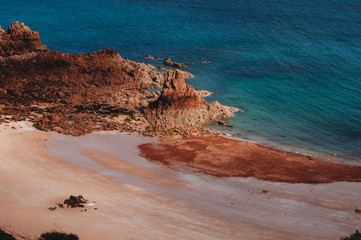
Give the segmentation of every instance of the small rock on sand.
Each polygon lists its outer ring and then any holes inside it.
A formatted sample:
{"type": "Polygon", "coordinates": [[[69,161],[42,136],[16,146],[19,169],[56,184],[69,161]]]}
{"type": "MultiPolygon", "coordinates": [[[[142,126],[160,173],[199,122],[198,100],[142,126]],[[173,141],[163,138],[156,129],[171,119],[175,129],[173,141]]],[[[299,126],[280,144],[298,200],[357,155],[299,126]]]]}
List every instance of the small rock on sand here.
{"type": "Polygon", "coordinates": [[[355,208],[355,212],[357,213],[361,213],[361,202],[357,204],[355,208]]]}

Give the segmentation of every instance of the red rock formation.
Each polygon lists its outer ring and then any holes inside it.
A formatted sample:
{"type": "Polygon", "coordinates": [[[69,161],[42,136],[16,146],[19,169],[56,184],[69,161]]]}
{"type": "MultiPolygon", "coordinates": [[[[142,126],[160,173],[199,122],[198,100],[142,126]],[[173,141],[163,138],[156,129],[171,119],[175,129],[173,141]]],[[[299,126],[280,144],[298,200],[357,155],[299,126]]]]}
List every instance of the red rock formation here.
{"type": "Polygon", "coordinates": [[[149,123],[150,123],[161,128],[182,127],[189,127],[200,126],[203,124],[214,121],[220,118],[227,118],[231,117],[235,109],[236,108],[221,105],[218,102],[208,103],[203,100],[197,95],[195,90],[190,86],[186,84],[182,71],[176,69],[173,73],[170,69],[168,77],[164,84],[162,93],[156,101],[149,103],[148,107],[144,109],[144,114],[149,123]]]}
{"type": "Polygon", "coordinates": [[[6,32],[0,33],[0,94],[6,92],[6,98],[14,103],[28,104],[36,102],[58,103],[60,101],[65,103],[82,104],[88,100],[92,102],[96,101],[98,95],[103,95],[105,90],[113,92],[117,90],[150,88],[151,85],[161,86],[164,80],[163,75],[152,66],[125,60],[114,50],[101,50],[95,53],[81,54],[64,54],[46,50],[40,41],[38,33],[32,31],[23,24],[13,23],[6,32]],[[42,48],[45,51],[37,51],[42,48]]]}
{"type": "Polygon", "coordinates": [[[22,54],[33,51],[41,50],[45,50],[46,46],[41,43],[38,32],[32,31],[26,26],[22,23],[16,22],[11,24],[6,32],[0,28],[0,56],[7,56],[17,54],[22,54]]]}
{"type": "Polygon", "coordinates": [[[188,108],[192,106],[196,106],[200,104],[202,100],[196,93],[193,88],[185,83],[185,79],[182,71],[176,69],[174,72],[170,69],[168,73],[169,75],[164,84],[162,93],[159,98],[155,101],[149,104],[149,109],[166,108],[173,109],[188,108]]]}
{"type": "MultiPolygon", "coordinates": [[[[123,59],[116,51],[108,49],[86,54],[67,54],[46,50],[40,41],[38,33],[32,31],[23,24],[12,23],[6,32],[0,30],[0,115],[13,115],[14,120],[29,117],[40,130],[55,130],[67,134],[80,135],[96,130],[119,129],[119,124],[109,123],[109,116],[115,117],[122,113],[135,115],[139,112],[135,109],[146,106],[147,102],[142,100],[149,95],[143,91],[152,87],[160,87],[164,81],[164,77],[154,66],[123,59]]],[[[179,70],[169,72],[169,76],[164,85],[163,91],[158,100],[150,103],[144,112],[149,122],[161,128],[191,126],[199,126],[205,123],[232,115],[233,108],[223,106],[216,102],[210,104],[201,99],[192,87],[185,84],[184,74],[179,70]]]]}
{"type": "MultiPolygon", "coordinates": [[[[0,71],[1,77],[0,84],[0,88],[4,89],[15,99],[22,102],[28,101],[57,102],[59,98],[63,101],[68,101],[83,92],[90,92],[107,88],[113,91],[123,89],[139,89],[148,88],[152,84],[156,84],[146,71],[138,71],[137,67],[130,64],[126,60],[122,59],[116,51],[107,49],[99,51],[95,53],[81,54],[62,54],[57,52],[49,51],[38,53],[31,53],[19,56],[17,55],[6,57],[0,64],[0,71]]],[[[163,77],[159,72],[158,77],[160,82],[163,77]]]]}
{"type": "Polygon", "coordinates": [[[136,114],[136,108],[145,105],[143,89],[147,89],[153,86],[159,87],[163,84],[164,76],[153,66],[124,59],[114,50],[101,50],[95,53],[81,54],[67,54],[46,50],[40,41],[38,33],[32,31],[23,24],[13,23],[6,32],[0,30],[0,115],[12,115],[14,120],[19,119],[30,118],[40,130],[55,130],[68,134],[79,135],[96,130],[119,129],[119,124],[109,123],[109,116],[113,117],[123,113],[136,114]],[[132,94],[132,100],[130,101],[128,92],[132,94]]]}

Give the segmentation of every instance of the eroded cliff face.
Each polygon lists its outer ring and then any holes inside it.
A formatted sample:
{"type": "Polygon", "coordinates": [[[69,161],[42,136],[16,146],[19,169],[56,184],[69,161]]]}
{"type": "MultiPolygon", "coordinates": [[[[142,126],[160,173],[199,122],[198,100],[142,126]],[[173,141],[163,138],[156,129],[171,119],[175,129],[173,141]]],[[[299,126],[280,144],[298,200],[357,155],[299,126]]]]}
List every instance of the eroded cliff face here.
{"type": "Polygon", "coordinates": [[[224,106],[216,102],[208,103],[199,97],[193,88],[185,83],[183,72],[177,69],[174,71],[169,71],[168,76],[164,84],[162,93],[157,100],[150,103],[144,110],[144,114],[149,123],[162,128],[185,127],[198,127],[221,118],[227,118],[232,117],[233,113],[236,109],[232,107],[224,106]]]}

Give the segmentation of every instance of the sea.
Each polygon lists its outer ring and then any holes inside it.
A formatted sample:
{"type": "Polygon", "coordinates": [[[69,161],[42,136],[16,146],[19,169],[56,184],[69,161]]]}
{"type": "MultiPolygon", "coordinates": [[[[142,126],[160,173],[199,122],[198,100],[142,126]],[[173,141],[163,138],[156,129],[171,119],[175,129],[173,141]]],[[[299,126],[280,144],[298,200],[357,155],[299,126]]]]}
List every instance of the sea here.
{"type": "Polygon", "coordinates": [[[159,60],[147,61],[143,59],[146,54],[159,57],[168,57],[177,62],[192,63],[186,70],[194,74],[195,78],[187,81],[193,87],[214,92],[205,100],[216,101],[242,109],[232,118],[227,120],[234,128],[228,129],[210,125],[211,128],[222,130],[235,137],[276,147],[310,154],[339,157],[348,161],[361,162],[361,0],[171,0],[24,0],[10,1],[0,0],[0,24],[4,30],[13,21],[23,22],[33,30],[39,32],[41,40],[49,49],[67,53],[86,53],[108,48],[117,50],[123,58],[154,64],[158,66],[163,63],[159,60]],[[210,64],[201,64],[205,60],[210,64]]]}

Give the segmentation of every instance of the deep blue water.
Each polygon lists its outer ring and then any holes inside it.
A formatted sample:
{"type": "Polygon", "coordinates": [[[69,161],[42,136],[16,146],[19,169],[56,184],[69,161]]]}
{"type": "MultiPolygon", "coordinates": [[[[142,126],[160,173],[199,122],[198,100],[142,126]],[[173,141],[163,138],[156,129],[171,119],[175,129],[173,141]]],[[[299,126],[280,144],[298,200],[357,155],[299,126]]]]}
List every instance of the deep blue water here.
{"type": "Polygon", "coordinates": [[[221,0],[56,0],[52,1],[40,0],[26,0],[8,1],[0,0],[0,23],[4,29],[13,21],[25,22],[32,30],[39,31],[42,42],[50,49],[70,53],[79,52],[83,53],[105,48],[115,49],[125,58],[140,61],[145,54],[162,57],[168,57],[181,62],[195,62],[188,70],[197,77],[189,81],[194,87],[207,89],[215,93],[208,100],[217,100],[224,104],[235,106],[244,110],[228,122],[234,125],[233,134],[259,141],[291,146],[304,150],[311,150],[361,160],[361,2],[357,0],[272,0],[221,0]],[[199,64],[203,60],[213,60],[213,64],[199,64]]]}

